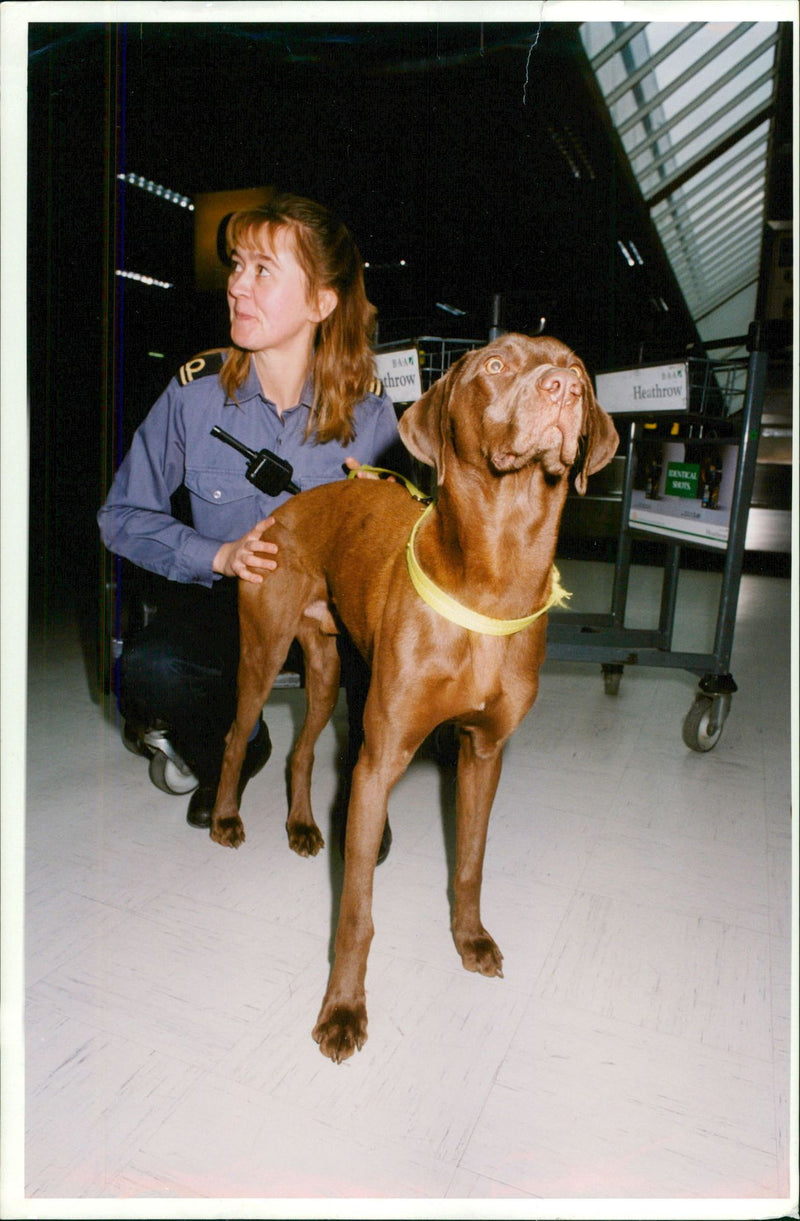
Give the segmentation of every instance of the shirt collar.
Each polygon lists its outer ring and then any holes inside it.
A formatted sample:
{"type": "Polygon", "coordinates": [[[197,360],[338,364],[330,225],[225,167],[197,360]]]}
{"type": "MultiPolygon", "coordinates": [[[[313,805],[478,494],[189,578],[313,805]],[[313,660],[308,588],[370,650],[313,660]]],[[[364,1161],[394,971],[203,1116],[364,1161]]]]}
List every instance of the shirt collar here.
{"type": "Polygon", "coordinates": [[[314,385],[313,376],[309,374],[303,386],[300,396],[299,403],[309,408],[313,407],[314,397],[314,385]]]}
{"type": "MultiPolygon", "coordinates": [[[[236,400],[240,403],[259,397],[264,399],[263,392],[254,361],[252,357],[245,380],[236,392],[236,400]]],[[[314,385],[313,376],[309,375],[303,385],[298,404],[309,408],[313,407],[314,395],[314,385]]]]}

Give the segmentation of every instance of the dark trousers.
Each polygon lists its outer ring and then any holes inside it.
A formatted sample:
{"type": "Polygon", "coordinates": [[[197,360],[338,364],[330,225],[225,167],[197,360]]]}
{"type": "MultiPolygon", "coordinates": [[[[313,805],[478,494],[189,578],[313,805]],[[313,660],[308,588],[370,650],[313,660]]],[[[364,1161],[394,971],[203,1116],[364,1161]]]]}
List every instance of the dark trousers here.
{"type": "MultiPolygon", "coordinates": [[[[120,662],[119,696],[121,715],[134,726],[148,728],[160,723],[167,727],[171,742],[202,784],[216,784],[221,766],[225,737],[236,712],[236,681],[239,651],[237,581],[223,578],[211,588],[185,586],[174,592],[151,622],[125,642],[120,662]]],[[[363,709],[369,682],[369,670],[347,636],[339,637],[343,682],[347,695],[349,730],[347,772],[354,766],[363,734],[363,709]]]]}

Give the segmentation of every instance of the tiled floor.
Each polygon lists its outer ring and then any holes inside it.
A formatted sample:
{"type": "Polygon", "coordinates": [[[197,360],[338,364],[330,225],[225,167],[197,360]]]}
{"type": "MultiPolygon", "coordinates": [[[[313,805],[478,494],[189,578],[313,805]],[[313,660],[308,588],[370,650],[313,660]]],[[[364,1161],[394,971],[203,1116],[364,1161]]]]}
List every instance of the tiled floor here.
{"type": "MultiPolygon", "coordinates": [[[[549,1200],[740,1199],[751,1203],[725,1216],[780,1216],[764,1203],[790,1194],[789,1092],[791,917],[789,582],[751,575],[743,580],[732,669],[740,688],[718,747],[704,756],[685,749],[680,725],[693,697],[694,679],[681,670],[628,669],[617,697],[605,695],[597,666],[547,663],[537,705],[509,745],[490,831],[483,916],[505,953],[505,979],[487,979],[463,972],[448,931],[448,873],[453,864],[452,778],[428,758],[417,758],[392,795],[393,849],[376,880],[375,936],[368,975],[370,1041],[357,1057],[338,1068],[321,1056],[310,1035],[326,979],[342,867],[335,847],[314,860],[298,859],[285,846],[284,762],[301,708],[302,692],[276,692],[267,708],[274,758],[247,790],[243,811],[249,837],[239,852],[224,851],[184,822],[186,799],[160,794],[89,696],[75,632],[68,624],[33,633],[30,664],[27,829],[26,1194],[44,1210],[53,1198],[108,1199],[108,1217],[119,1200],[229,1200],[215,1215],[236,1216],[236,1200],[311,1197],[310,1215],[326,1215],[324,1201],[379,1197],[436,1202],[471,1201],[447,1215],[490,1215],[491,1201],[504,1198],[502,1215],[546,1215],[549,1200]]],[[[676,647],[708,648],[719,577],[683,573],[676,647]]],[[[341,710],[318,749],[315,796],[318,819],[326,830],[343,727],[341,710]]],[[[603,609],[610,570],[590,563],[562,565],[577,609],[603,609]]],[[[631,622],[651,620],[658,602],[658,570],[636,568],[631,622]]]]}

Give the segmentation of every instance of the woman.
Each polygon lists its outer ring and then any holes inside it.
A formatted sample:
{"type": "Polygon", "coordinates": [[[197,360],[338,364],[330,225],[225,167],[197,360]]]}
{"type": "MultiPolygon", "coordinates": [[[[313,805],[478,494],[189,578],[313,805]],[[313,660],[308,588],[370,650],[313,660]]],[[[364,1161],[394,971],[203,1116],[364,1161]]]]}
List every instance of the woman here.
{"type": "MultiPolygon", "coordinates": [[[[192,826],[209,827],[227,730],[234,716],[238,648],[237,579],[261,583],[277,565],[276,544],[261,539],[273,521],[271,511],[292,493],[267,496],[246,480],[247,459],[209,433],[216,424],[252,450],[270,449],[289,463],[300,490],[339,479],[362,464],[386,465],[398,437],[394,407],[376,382],[370,345],[376,313],[365,294],[362,262],[349,231],[318,203],[281,193],[260,208],[234,214],[227,223],[226,242],[231,268],[228,283],[231,347],[190,360],[157,401],[136,434],[98,517],[102,539],[110,551],[182,585],[184,596],[125,645],[120,667],[120,704],[128,724],[144,727],[165,723],[172,743],[199,780],[186,817],[192,826]],[[193,525],[186,525],[172,514],[171,497],[181,485],[188,491],[193,525]]],[[[344,666],[352,735],[360,726],[365,683],[356,659],[349,657],[344,666]]],[[[243,774],[243,784],[265,764],[271,749],[267,728],[260,720],[252,734],[243,774]]]]}

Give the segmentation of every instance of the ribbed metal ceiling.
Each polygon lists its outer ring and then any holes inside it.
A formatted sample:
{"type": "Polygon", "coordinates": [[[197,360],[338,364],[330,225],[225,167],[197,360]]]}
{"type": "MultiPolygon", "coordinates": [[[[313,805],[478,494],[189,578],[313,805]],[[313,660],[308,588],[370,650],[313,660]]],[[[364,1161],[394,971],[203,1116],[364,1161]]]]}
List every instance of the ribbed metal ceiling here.
{"type": "Polygon", "coordinates": [[[754,314],[764,225],[766,176],[776,80],[777,25],[773,22],[616,23],[588,22],[581,26],[581,37],[609,111],[698,330],[705,340],[745,333],[754,314]]]}

